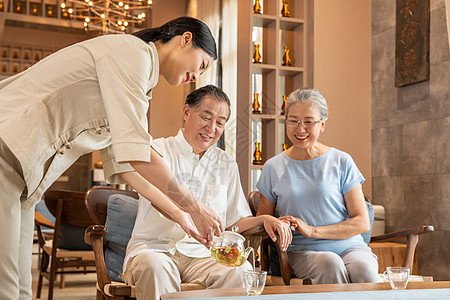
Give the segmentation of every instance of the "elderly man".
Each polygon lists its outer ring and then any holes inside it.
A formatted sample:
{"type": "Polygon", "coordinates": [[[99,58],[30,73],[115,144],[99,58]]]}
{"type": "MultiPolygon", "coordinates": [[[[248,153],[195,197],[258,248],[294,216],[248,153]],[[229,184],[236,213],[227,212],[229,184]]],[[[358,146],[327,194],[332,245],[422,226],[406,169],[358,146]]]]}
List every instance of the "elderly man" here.
{"type": "MultiPolygon", "coordinates": [[[[226,94],[220,89],[211,84],[194,91],[187,96],[183,112],[185,128],[180,130],[175,137],[157,139],[152,142],[152,146],[163,158],[177,178],[173,181],[182,181],[199,200],[215,211],[227,228],[238,226],[240,232],[262,224],[274,241],[276,231],[279,235],[285,249],[292,239],[288,225],[269,215],[253,217],[249,208],[241,186],[236,162],[226,153],[214,145],[221,136],[230,113],[230,102],[226,94]]],[[[242,286],[242,277],[243,271],[251,268],[248,262],[239,267],[231,268],[216,263],[210,256],[207,248],[192,238],[189,238],[179,226],[158,212],[149,201],[141,196],[139,202],[139,209],[133,233],[127,248],[127,252],[124,264],[124,277],[126,282],[136,286],[137,299],[159,299],[161,294],[179,291],[181,282],[192,282],[199,283],[209,288],[225,288],[242,286]]]]}

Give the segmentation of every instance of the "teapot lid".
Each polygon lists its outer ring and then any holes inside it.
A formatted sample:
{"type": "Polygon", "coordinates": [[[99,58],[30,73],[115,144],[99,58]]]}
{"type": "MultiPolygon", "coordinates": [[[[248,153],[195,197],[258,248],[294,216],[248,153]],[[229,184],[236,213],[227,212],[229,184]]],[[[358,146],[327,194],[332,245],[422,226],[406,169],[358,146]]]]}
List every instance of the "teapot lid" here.
{"type": "Polygon", "coordinates": [[[237,238],[242,239],[244,242],[245,240],[245,239],[242,235],[238,233],[239,228],[237,226],[233,226],[231,231],[224,231],[221,236],[233,236],[237,238]]]}

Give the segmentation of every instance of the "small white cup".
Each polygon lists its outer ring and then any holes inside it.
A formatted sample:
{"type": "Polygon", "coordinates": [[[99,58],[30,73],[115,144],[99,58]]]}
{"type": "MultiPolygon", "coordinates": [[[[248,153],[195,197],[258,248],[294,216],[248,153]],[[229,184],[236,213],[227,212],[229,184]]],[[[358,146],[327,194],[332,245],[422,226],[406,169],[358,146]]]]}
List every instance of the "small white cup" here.
{"type": "Polygon", "coordinates": [[[390,284],[392,289],[397,290],[401,290],[405,289],[408,283],[409,276],[410,274],[410,270],[409,268],[401,267],[387,267],[385,272],[383,274],[390,284]]]}
{"type": "Polygon", "coordinates": [[[243,279],[244,283],[244,286],[249,296],[259,295],[263,292],[266,280],[267,271],[244,271],[243,279]]]}

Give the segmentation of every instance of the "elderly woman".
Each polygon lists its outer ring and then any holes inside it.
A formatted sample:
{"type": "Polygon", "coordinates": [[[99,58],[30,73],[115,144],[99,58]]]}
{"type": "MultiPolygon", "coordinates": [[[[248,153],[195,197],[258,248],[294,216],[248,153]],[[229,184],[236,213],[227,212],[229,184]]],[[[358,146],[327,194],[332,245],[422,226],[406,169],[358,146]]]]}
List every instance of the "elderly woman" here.
{"type": "Polygon", "coordinates": [[[257,186],[262,195],[258,209],[258,214],[273,214],[276,206],[281,219],[290,222],[295,229],[293,240],[287,251],[290,264],[295,275],[300,278],[311,278],[313,284],[329,283],[372,282],[379,282],[377,258],[363,240],[361,234],[371,229],[361,185],[365,180],[350,155],[318,142],[319,135],[324,131],[327,118],[327,104],[325,98],[315,89],[299,89],[289,95],[286,110],[286,129],[287,135],[293,146],[266,162],[257,186]]]}

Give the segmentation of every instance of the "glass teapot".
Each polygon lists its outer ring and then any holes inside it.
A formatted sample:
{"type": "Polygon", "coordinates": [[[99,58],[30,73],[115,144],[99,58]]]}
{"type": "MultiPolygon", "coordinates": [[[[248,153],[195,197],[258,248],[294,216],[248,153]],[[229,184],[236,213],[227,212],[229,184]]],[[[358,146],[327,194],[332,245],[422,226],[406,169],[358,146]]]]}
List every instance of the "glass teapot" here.
{"type": "Polygon", "coordinates": [[[244,244],[245,238],[237,232],[239,227],[234,226],[231,231],[224,231],[213,243],[213,245],[210,249],[210,253],[212,258],[219,263],[226,266],[231,267],[235,267],[240,266],[245,263],[250,252],[253,252],[253,248],[249,247],[244,250],[244,244]]]}

